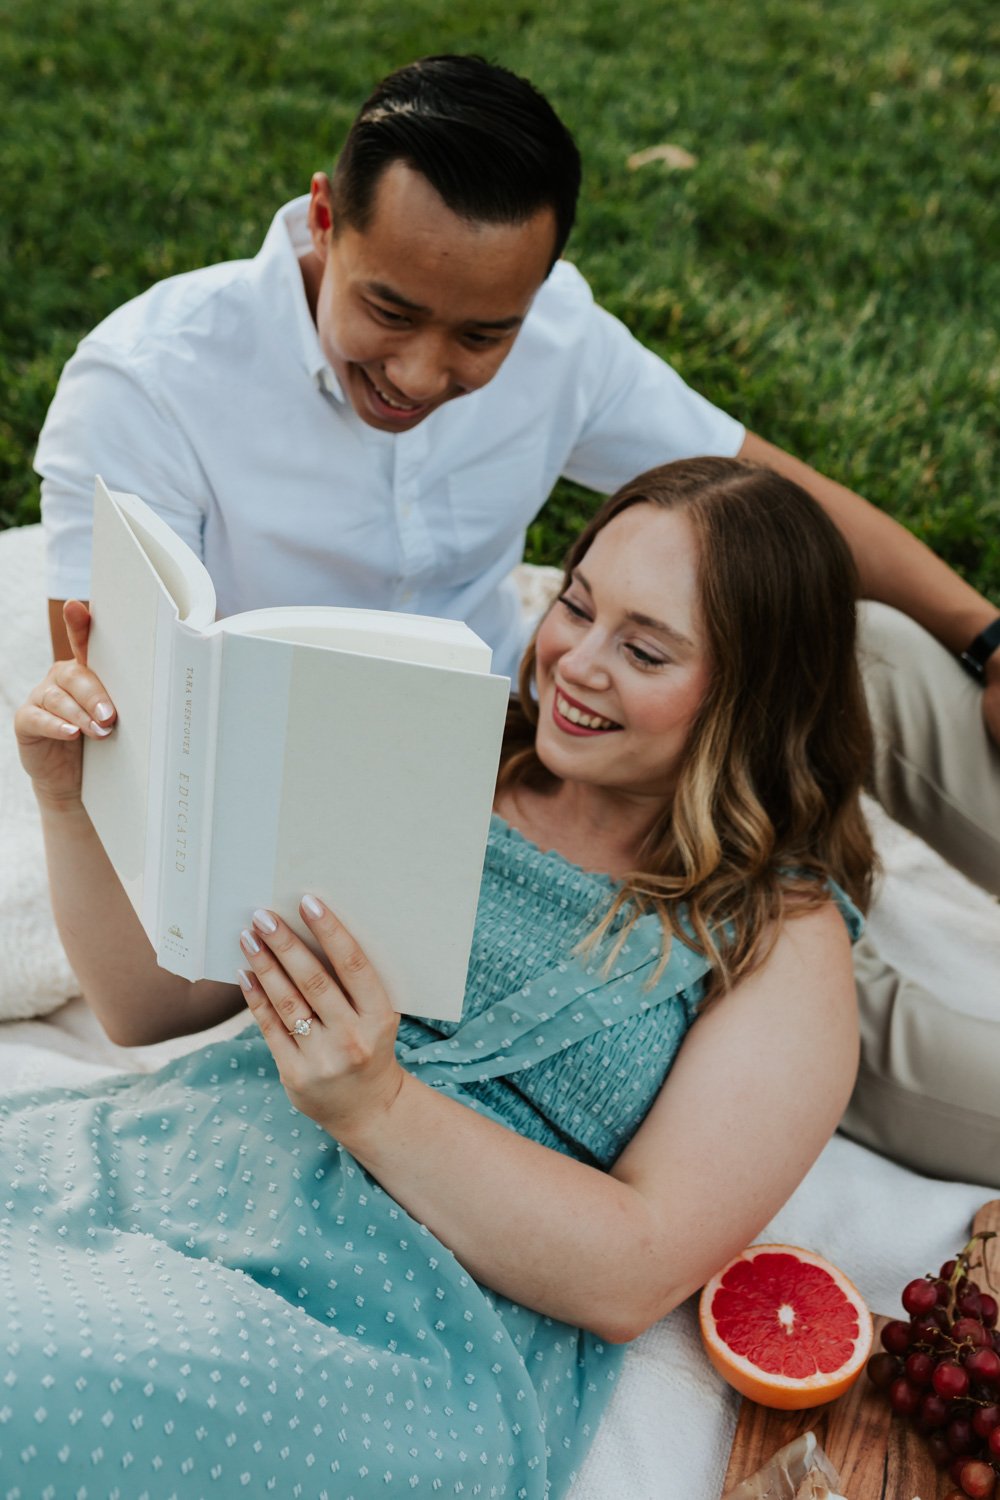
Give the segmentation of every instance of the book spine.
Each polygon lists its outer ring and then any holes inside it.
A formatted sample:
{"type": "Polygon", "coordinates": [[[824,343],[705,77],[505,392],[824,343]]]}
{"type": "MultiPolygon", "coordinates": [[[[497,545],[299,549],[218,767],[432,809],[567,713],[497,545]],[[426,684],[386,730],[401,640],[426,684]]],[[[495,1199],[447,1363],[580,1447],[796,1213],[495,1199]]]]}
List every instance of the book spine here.
{"type": "MultiPolygon", "coordinates": [[[[222,663],[219,678],[215,785],[212,824],[211,883],[205,894],[206,927],[203,978],[233,983],[235,935],[245,926],[254,907],[274,905],[275,863],[285,799],[285,758],[291,687],[298,655],[315,653],[314,648],[297,647],[288,642],[232,635],[223,627],[222,663]],[[261,684],[266,684],[266,708],[261,704],[261,684]]],[[[319,809],[311,808],[308,829],[313,837],[322,821],[319,809]]],[[[287,914],[294,922],[298,897],[287,914]]]]}
{"type": "Polygon", "coordinates": [[[177,625],[176,609],[169,598],[162,593],[157,601],[152,672],[150,687],[148,735],[145,747],[148,761],[146,792],[147,803],[142,881],[138,896],[138,911],[145,931],[155,946],[159,933],[159,905],[161,876],[161,835],[164,823],[164,804],[168,794],[165,768],[170,719],[170,695],[172,652],[177,625]]]}
{"type": "Polygon", "coordinates": [[[204,976],[205,929],[214,797],[219,681],[222,642],[220,635],[204,635],[179,622],[175,627],[170,673],[162,816],[161,853],[156,950],[158,965],[194,982],[204,976]]]}

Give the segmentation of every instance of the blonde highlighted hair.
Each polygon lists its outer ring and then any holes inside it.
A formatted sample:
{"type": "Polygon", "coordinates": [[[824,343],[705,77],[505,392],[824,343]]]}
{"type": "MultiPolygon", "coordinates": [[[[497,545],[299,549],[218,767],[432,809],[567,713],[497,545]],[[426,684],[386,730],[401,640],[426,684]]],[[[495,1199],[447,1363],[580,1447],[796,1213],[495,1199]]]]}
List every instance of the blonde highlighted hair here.
{"type": "MultiPolygon", "coordinates": [[[[613,904],[583,945],[594,949],[615,929],[612,958],[638,916],[655,911],[669,935],[695,943],[714,963],[712,994],[724,991],[763,962],[787,913],[816,907],[829,898],[826,880],[835,880],[862,911],[869,902],[876,857],[858,799],[871,757],[871,733],[855,652],[858,579],[847,544],[820,506],[799,485],[773,472],[735,459],[701,458],[668,464],[638,476],[606,501],[574,543],[565,564],[564,590],[598,533],[626,509],[641,504],[684,511],[696,534],[699,558],[699,594],[711,669],[710,685],[690,731],[673,799],[644,837],[635,869],[622,879],[613,904]]],[[[534,640],[521,663],[520,700],[512,705],[498,785],[547,785],[553,780],[535,753],[534,640]]]]}

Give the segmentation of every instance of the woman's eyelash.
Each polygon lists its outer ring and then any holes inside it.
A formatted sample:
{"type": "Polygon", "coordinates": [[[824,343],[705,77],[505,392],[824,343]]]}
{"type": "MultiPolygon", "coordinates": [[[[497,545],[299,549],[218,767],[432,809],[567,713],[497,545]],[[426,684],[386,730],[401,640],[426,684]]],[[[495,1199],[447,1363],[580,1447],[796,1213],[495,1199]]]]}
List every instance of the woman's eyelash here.
{"type": "MultiPolygon", "coordinates": [[[[656,669],[668,664],[666,659],[653,655],[637,645],[626,642],[625,649],[631,654],[636,665],[642,668],[656,669]]],[[[562,605],[573,618],[581,620],[589,620],[590,616],[585,609],[565,595],[560,595],[557,602],[562,605]]]]}
{"type": "Polygon", "coordinates": [[[585,619],[589,618],[583,608],[576,604],[564,595],[560,597],[558,602],[564,606],[568,612],[572,614],[575,618],[585,619]]]}
{"type": "Polygon", "coordinates": [[[667,664],[665,660],[661,658],[653,656],[637,646],[629,644],[627,648],[632,654],[638,665],[645,667],[655,668],[663,666],[667,664]]]}

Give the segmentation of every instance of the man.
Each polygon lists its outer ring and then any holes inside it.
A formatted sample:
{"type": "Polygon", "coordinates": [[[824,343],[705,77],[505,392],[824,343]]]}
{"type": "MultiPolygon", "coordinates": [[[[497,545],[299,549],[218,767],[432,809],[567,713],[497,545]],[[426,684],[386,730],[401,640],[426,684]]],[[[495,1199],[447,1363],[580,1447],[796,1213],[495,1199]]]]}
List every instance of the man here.
{"type": "MultiPolygon", "coordinates": [[[[87,594],[90,502],[95,471],[112,486],[142,494],[203,557],[215,581],[221,613],[290,602],[359,605],[460,616],[494,647],[496,669],[511,672],[522,645],[522,622],[510,574],[522,555],[525,530],[561,473],[603,492],[655,463],[700,453],[738,454],[796,478],[827,509],[852,546],[866,597],[893,609],[869,609],[866,627],[869,693],[879,733],[878,792],[892,813],[919,829],[965,872],[996,890],[1000,877],[1000,702],[1000,627],[996,610],[904,529],[856,495],[755,435],[702,398],[595,303],[581,275],[559,258],[572,225],[581,172],[575,144],[547,102],[526,82],[475,57],[444,57],[417,62],[380,83],[351,128],[332,179],[315,173],[309,197],[280,210],[257,258],[171,278],[115,312],[82,343],[64,373],[37,448],[49,557],[53,642],[64,653],[61,601],[87,594]],[[976,682],[956,665],[964,651],[976,682]]],[[[898,985],[893,975],[876,1024],[875,1044],[898,985]]]]}

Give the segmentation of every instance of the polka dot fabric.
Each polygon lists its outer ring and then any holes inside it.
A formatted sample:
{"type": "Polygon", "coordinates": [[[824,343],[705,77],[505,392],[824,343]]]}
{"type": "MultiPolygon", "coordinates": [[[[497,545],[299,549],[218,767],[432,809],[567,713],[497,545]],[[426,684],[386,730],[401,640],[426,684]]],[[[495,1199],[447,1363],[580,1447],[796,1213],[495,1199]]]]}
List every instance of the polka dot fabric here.
{"type": "Polygon", "coordinates": [[[647,987],[661,952],[661,923],[651,916],[638,923],[608,976],[600,953],[593,965],[572,957],[573,950],[603,912],[615,887],[607,877],[586,872],[551,853],[545,854],[494,815],[479,907],[462,1022],[402,1020],[401,1053],[408,1067],[425,1081],[447,1088],[460,1084],[463,1095],[523,1134],[584,1159],[609,1167],[642,1122],[696,1013],[707,973],[705,960],[681,943],[674,944],[666,970],[652,991],[647,987]]]}
{"type": "MultiPolygon", "coordinates": [[[[352,1500],[410,1495],[538,1499],[567,1493],[621,1368],[622,1350],[501,1298],[473,1280],[442,1244],[395,1203],[346,1151],[288,1102],[264,1042],[254,1030],[186,1056],[155,1075],[109,1079],[83,1090],[14,1096],[0,1108],[0,1292],[6,1336],[0,1350],[0,1493],[8,1500],[186,1500],[206,1495],[352,1500]]],[[[613,1160],[650,1105],[691,1020],[704,978],[703,963],[678,943],[654,991],[645,988],[658,948],[659,933],[641,922],[611,977],[571,958],[573,943],[609,895],[609,883],[537,850],[496,819],[491,832],[465,1015],[455,1026],[404,1019],[398,1045],[403,1062],[430,1083],[554,1148],[604,1164],[613,1160]]]]}

